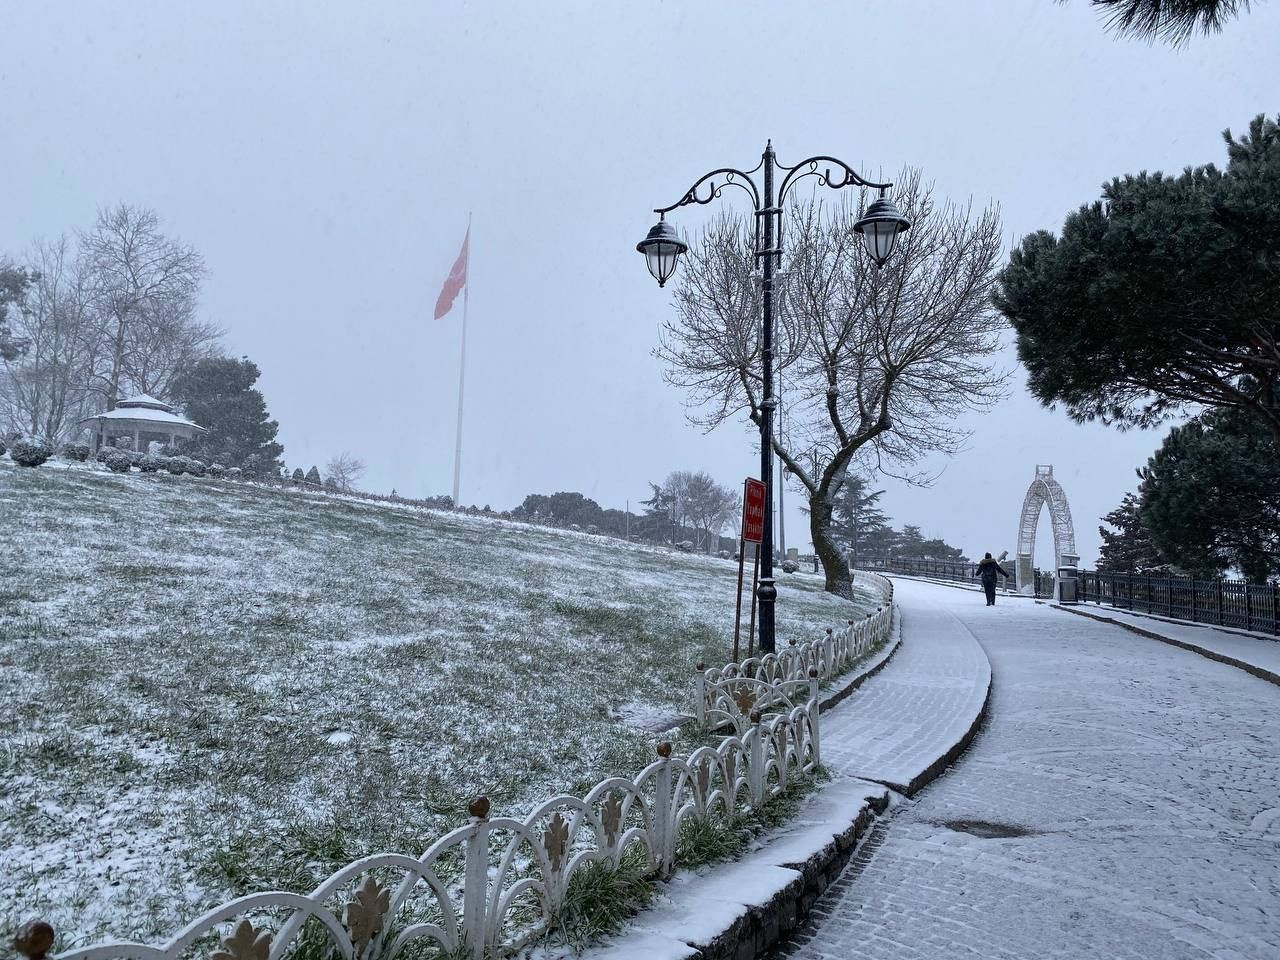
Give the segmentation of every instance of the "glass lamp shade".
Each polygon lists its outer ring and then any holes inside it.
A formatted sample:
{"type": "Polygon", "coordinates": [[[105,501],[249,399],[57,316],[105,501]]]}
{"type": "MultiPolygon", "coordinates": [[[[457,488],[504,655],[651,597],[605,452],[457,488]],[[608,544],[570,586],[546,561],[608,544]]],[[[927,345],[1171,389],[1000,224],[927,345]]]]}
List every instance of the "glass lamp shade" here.
{"type": "Polygon", "coordinates": [[[687,251],[688,247],[680,238],[672,225],[663,220],[653,226],[644,240],[637,244],[637,251],[645,255],[647,267],[652,276],[659,282],[660,288],[674,274],[679,256],[687,251]]]}
{"type": "Polygon", "coordinates": [[[898,234],[910,228],[911,222],[904,217],[891,200],[881,197],[872,203],[867,209],[865,215],[856,222],[853,229],[863,237],[869,254],[878,266],[882,266],[891,255],[896,245],[898,234]]]}

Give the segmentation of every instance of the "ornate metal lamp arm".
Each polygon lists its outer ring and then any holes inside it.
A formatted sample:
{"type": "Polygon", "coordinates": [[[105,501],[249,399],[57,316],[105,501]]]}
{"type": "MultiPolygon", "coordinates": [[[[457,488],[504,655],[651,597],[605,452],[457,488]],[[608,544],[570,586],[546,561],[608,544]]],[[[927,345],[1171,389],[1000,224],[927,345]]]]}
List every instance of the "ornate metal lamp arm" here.
{"type": "Polygon", "coordinates": [[[677,202],[665,207],[655,209],[661,216],[684,205],[695,204],[707,204],[720,197],[725,186],[738,186],[751,196],[754,210],[759,210],[761,206],[759,191],[749,174],[734,168],[719,168],[704,175],[695,182],[677,202]],[[701,197],[698,192],[705,184],[706,194],[701,197]],[[719,185],[714,178],[723,175],[724,179],[719,185]]]}
{"type": "Polygon", "coordinates": [[[825,155],[819,155],[804,160],[792,167],[785,167],[779,164],[779,168],[788,170],[778,191],[778,208],[783,205],[790,187],[806,177],[816,177],[820,185],[838,189],[850,186],[861,186],[884,191],[892,186],[892,182],[881,183],[869,181],[841,160],[825,155]],[[832,166],[827,166],[819,172],[819,165],[823,163],[833,165],[840,176],[833,176],[832,166]]]}

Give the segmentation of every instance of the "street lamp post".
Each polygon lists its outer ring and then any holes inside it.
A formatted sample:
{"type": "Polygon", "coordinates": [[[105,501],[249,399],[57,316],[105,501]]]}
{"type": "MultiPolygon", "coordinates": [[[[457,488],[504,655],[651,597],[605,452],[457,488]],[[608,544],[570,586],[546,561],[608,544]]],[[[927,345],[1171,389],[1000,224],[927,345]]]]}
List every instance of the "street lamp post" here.
{"type": "Polygon", "coordinates": [[[719,168],[700,177],[675,204],[654,209],[660,218],[636,249],[645,256],[648,269],[662,287],[673,276],[679,257],[689,249],[664,215],[684,205],[709,203],[720,197],[725,186],[738,186],[752,197],[755,227],[754,265],[762,270],[761,397],[756,417],[761,437],[761,481],[766,485],[758,595],[759,609],[759,648],[764,654],[775,650],[775,604],[777,593],[773,575],[773,414],[776,404],[773,392],[773,335],[775,302],[774,279],[782,254],[783,203],[794,184],[807,177],[815,177],[819,184],[837,189],[852,185],[880,190],[880,197],[869,205],[853,229],[863,237],[868,253],[879,268],[891,256],[899,233],[910,228],[910,223],[885,194],[892,184],[867,181],[844,162],[828,156],[815,156],[789,167],[778,163],[770,140],[758,165],[748,172],[732,168],[719,168]],[[784,173],[775,201],[775,171],[784,173]],[[761,174],[762,184],[758,186],[753,174],[761,174]]]}

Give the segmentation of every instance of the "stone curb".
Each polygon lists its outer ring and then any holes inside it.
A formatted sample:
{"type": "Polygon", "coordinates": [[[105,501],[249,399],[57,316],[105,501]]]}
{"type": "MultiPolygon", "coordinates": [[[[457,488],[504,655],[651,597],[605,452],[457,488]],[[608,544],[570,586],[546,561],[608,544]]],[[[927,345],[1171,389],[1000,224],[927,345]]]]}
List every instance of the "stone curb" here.
{"type": "Polygon", "coordinates": [[[1217,651],[1185,641],[1172,638],[1121,620],[1114,619],[1103,614],[1063,605],[1044,604],[1058,610],[1116,626],[1142,636],[1163,642],[1200,655],[1212,660],[1232,666],[1270,683],[1280,685],[1280,675],[1264,668],[1217,651]]]}
{"type": "Polygon", "coordinates": [[[889,806],[888,792],[881,796],[867,801],[846,828],[833,835],[831,841],[803,861],[783,863],[778,865],[796,872],[796,878],[774,894],[765,904],[748,906],[745,912],[727,929],[707,943],[690,943],[698,960],[749,960],[763,956],[784,941],[803,923],[821,895],[836,881],[856,850],[859,841],[871,825],[889,806]]]}
{"type": "MultiPolygon", "coordinates": [[[[743,904],[736,917],[715,935],[684,939],[676,932],[657,938],[654,931],[639,930],[633,939],[625,933],[612,945],[587,952],[590,960],[619,960],[644,957],[658,960],[752,960],[768,955],[803,924],[823,893],[838,879],[858,848],[858,842],[890,805],[889,789],[910,797],[942,774],[968,747],[986,720],[991,699],[992,682],[988,658],[988,682],[983,702],[963,735],[906,785],[880,784],[888,789],[883,795],[866,797],[846,825],[834,830],[830,840],[802,859],[769,858],[769,845],[757,854],[726,867],[763,870],[783,868],[797,875],[780,886],[761,904],[743,904]]],[[[902,617],[895,606],[894,642],[880,661],[823,702],[822,709],[839,702],[886,665],[902,644],[902,617]]],[[[863,781],[845,779],[826,786],[814,796],[819,803],[825,794],[863,781]]],[[[786,839],[774,838],[781,845],[786,839]]]]}
{"type": "Polygon", "coordinates": [[[887,646],[879,654],[880,660],[873,662],[861,672],[856,674],[844,687],[826,697],[819,703],[819,713],[827,712],[846,699],[859,687],[886,667],[900,647],[902,641],[901,618],[898,608],[894,605],[890,639],[887,646]]]}
{"type": "MultiPolygon", "coordinates": [[[[919,775],[906,784],[899,786],[888,784],[892,789],[911,797],[941,775],[968,747],[984,725],[989,711],[993,681],[990,671],[988,658],[988,676],[987,687],[981,707],[966,731],[950,748],[919,775]]],[[[987,653],[983,650],[984,658],[987,653]]]]}

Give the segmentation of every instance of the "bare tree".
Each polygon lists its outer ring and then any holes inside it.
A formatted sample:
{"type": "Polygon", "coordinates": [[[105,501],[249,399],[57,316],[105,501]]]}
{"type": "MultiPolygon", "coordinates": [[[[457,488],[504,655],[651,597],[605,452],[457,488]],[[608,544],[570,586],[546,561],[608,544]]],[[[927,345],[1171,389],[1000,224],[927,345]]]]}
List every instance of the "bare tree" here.
{"type": "Polygon", "coordinates": [[[193,319],[204,264],[196,250],[164,235],[153,211],[123,204],[100,212],[94,229],[81,237],[82,249],[93,278],[93,299],[99,320],[94,379],[108,410],[113,409],[124,385],[133,390],[163,392],[179,367],[211,351],[219,331],[193,319]]]}
{"type": "MultiPolygon", "coordinates": [[[[922,484],[928,479],[907,469],[931,452],[955,452],[968,435],[955,424],[962,411],[987,408],[1001,397],[1006,376],[994,368],[1003,321],[990,305],[990,292],[1001,250],[999,212],[937,203],[917,172],[908,170],[900,178],[896,200],[913,223],[885,268],[875,269],[852,226],[867,198],[828,206],[812,202],[789,209],[786,233],[788,268],[782,279],[776,345],[779,371],[786,371],[786,430],[774,434],[774,449],[808,497],[811,534],[832,592],[848,592],[851,577],[831,532],[833,502],[855,457],[880,471],[922,484]]],[[[726,215],[707,228],[693,245],[674,295],[676,317],[665,324],[657,355],[668,364],[667,379],[690,392],[693,420],[709,429],[744,413],[758,426],[761,416],[759,290],[753,274],[752,231],[745,219],[726,215]]]]}
{"type": "Polygon", "coordinates": [[[718,484],[712,477],[704,472],[675,471],[668,475],[661,488],[675,508],[675,519],[683,526],[688,526],[700,532],[699,546],[706,545],[708,552],[712,552],[718,544],[718,537],[730,519],[737,502],[737,495],[731,490],[718,484]]]}
{"type": "Polygon", "coordinates": [[[326,465],[326,476],[338,489],[345,492],[352,490],[355,483],[363,474],[365,470],[365,464],[359,459],[345,451],[330,459],[326,465]]]}
{"type": "Polygon", "coordinates": [[[69,438],[77,428],[79,419],[88,414],[91,400],[90,378],[93,362],[94,329],[87,272],[71,241],[65,235],[53,241],[35,241],[28,256],[32,280],[26,300],[26,309],[16,318],[15,331],[27,345],[23,354],[5,362],[0,381],[0,396],[6,421],[24,431],[54,444],[69,438]]]}

